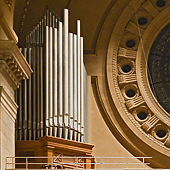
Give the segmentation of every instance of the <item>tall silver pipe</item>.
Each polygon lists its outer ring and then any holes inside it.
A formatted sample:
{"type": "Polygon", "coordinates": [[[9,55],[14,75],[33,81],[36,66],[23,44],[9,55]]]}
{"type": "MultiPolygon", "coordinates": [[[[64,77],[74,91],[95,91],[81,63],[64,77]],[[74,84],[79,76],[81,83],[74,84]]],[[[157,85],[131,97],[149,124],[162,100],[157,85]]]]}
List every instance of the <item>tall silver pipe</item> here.
{"type": "MultiPolygon", "coordinates": [[[[37,139],[36,138],[36,110],[37,106],[36,101],[36,92],[37,94],[36,87],[36,80],[37,82],[36,78],[36,74],[33,74],[33,140],[37,139]]],[[[33,46],[32,51],[32,55],[33,67],[33,71],[36,72],[36,50],[35,46],[33,46]]],[[[35,28],[33,31],[33,44],[35,44],[35,28]]]]}
{"type": "Polygon", "coordinates": [[[74,84],[73,77],[73,34],[71,33],[69,33],[69,115],[70,121],[69,119],[70,133],[70,140],[72,140],[73,136],[74,121],[73,118],[73,106],[74,102],[72,101],[74,101],[73,92],[74,88],[73,90],[73,82],[74,84]]]}
{"type": "MultiPolygon", "coordinates": [[[[19,131],[19,140],[22,140],[22,95],[19,95],[19,113],[18,111],[19,117],[19,129],[18,127],[19,131]]],[[[23,87],[22,83],[21,83],[19,91],[20,94],[22,94],[22,85],[23,87]]]]}
{"type": "Polygon", "coordinates": [[[59,124],[59,129],[58,134],[59,132],[59,137],[62,137],[62,133],[63,121],[63,81],[62,83],[63,79],[63,75],[62,64],[63,63],[62,60],[63,60],[62,57],[62,48],[63,50],[62,45],[62,22],[59,22],[58,35],[58,60],[59,64],[58,62],[59,68],[59,85],[58,83],[59,87],[59,102],[60,100],[59,105],[59,117],[58,115],[59,121],[58,120],[59,124]]]}
{"type": "Polygon", "coordinates": [[[53,120],[53,29],[50,25],[49,30],[49,62],[48,60],[49,67],[49,71],[48,69],[49,75],[49,123],[50,129],[49,127],[50,133],[49,131],[50,136],[52,136],[53,120]]]}
{"type": "Polygon", "coordinates": [[[49,65],[48,63],[49,53],[49,28],[50,27],[46,26],[46,34],[45,49],[45,69],[46,67],[45,72],[46,84],[45,88],[46,86],[45,91],[46,95],[45,99],[46,107],[45,113],[46,117],[46,135],[48,135],[49,119],[49,114],[48,116],[49,110],[49,98],[48,100],[49,92],[49,71],[48,73],[49,67],[48,69],[49,65]]]}
{"type": "Polygon", "coordinates": [[[74,135],[73,133],[74,137],[74,140],[77,140],[77,132],[78,128],[77,130],[78,126],[77,128],[78,123],[77,116],[78,111],[77,108],[78,103],[77,102],[77,35],[74,34],[73,40],[74,48],[74,53],[73,51],[74,55],[74,135]]]}
{"type": "MultiPolygon", "coordinates": [[[[32,74],[28,80],[28,140],[31,140],[32,138],[32,86],[31,88],[32,80],[32,74]]],[[[28,48],[28,62],[30,66],[31,64],[31,60],[32,48],[28,48]]]]}
{"type": "MultiPolygon", "coordinates": [[[[46,94],[45,89],[44,91],[45,87],[44,89],[45,85],[44,80],[45,75],[43,71],[44,71],[44,64],[43,62],[45,61],[43,61],[45,57],[43,56],[45,56],[44,47],[44,37],[45,29],[44,29],[46,24],[46,20],[45,16],[46,16],[45,14],[43,18],[42,16],[41,23],[41,27],[40,46],[41,44],[40,51],[40,70],[41,68],[40,73],[40,81],[41,81],[40,85],[41,97],[40,96],[41,104],[41,110],[40,108],[41,114],[41,120],[40,125],[41,133],[41,137],[43,136],[44,132],[44,124],[46,123],[44,119],[44,113],[45,111],[44,106],[46,107],[45,103],[45,99],[44,94],[46,94]]],[[[45,133],[46,135],[46,132],[45,133]]]]}
{"type": "Polygon", "coordinates": [[[81,53],[80,57],[81,55],[80,59],[81,71],[81,77],[80,75],[81,79],[81,94],[80,92],[81,98],[81,112],[80,110],[81,114],[81,140],[79,141],[83,141],[84,129],[84,71],[83,56],[83,37],[81,37],[80,44],[81,48],[80,49],[80,55],[81,53]]]}
{"type": "Polygon", "coordinates": [[[53,73],[54,77],[53,86],[54,93],[53,100],[53,105],[54,121],[54,135],[56,138],[57,134],[58,118],[57,105],[58,101],[57,99],[58,95],[57,97],[58,86],[57,83],[58,85],[58,81],[57,78],[58,80],[57,71],[58,68],[57,63],[57,58],[58,60],[57,53],[58,49],[57,48],[58,43],[57,42],[57,28],[54,28],[54,65],[53,69],[54,67],[53,71],[54,69],[53,73]]]}
{"type": "Polygon", "coordinates": [[[63,102],[64,110],[64,128],[63,126],[64,133],[64,137],[67,138],[68,136],[68,9],[64,9],[64,30],[63,34],[64,38],[64,61],[63,65],[64,69],[64,86],[63,84],[64,88],[64,104],[63,102]]]}
{"type": "MultiPolygon", "coordinates": [[[[27,79],[23,80],[23,96],[24,100],[23,105],[23,114],[24,112],[23,121],[23,128],[24,136],[24,140],[27,140],[27,80],[25,80],[27,79]]],[[[27,48],[24,48],[23,50],[23,54],[27,60],[27,48]]]]}
{"type": "Polygon", "coordinates": [[[37,73],[37,137],[40,137],[40,115],[41,117],[40,112],[40,87],[39,89],[40,85],[40,55],[39,40],[39,26],[40,28],[39,24],[37,24],[36,37],[36,45],[35,43],[36,49],[36,57],[37,73]]]}
{"type": "Polygon", "coordinates": [[[77,90],[78,88],[77,96],[77,100],[78,104],[77,107],[78,113],[77,111],[78,125],[78,132],[77,136],[78,134],[77,138],[79,139],[77,139],[79,142],[80,138],[81,122],[81,111],[80,113],[81,109],[80,111],[81,105],[81,98],[80,94],[81,90],[80,92],[81,88],[81,81],[80,77],[81,73],[81,69],[80,56],[81,58],[80,53],[80,20],[77,20],[77,70],[78,68],[77,73],[77,90]]]}
{"type": "Polygon", "coordinates": [[[68,31],[68,9],[64,10],[64,23],[60,22],[57,22],[57,16],[48,9],[46,13],[37,25],[26,38],[27,43],[28,61],[32,66],[34,72],[27,84],[22,84],[20,92],[23,99],[18,99],[22,106],[20,113],[18,117],[19,130],[15,129],[17,133],[19,131],[18,139],[23,140],[27,140],[27,133],[24,129],[28,129],[28,140],[34,140],[38,137],[48,135],[68,139],[69,135],[71,140],[82,141],[83,134],[85,105],[84,97],[85,91],[84,80],[83,49],[83,38],[80,37],[80,21],[77,21],[77,35],[69,34],[68,31]],[[28,86],[28,92],[25,93],[26,90],[28,86]]]}

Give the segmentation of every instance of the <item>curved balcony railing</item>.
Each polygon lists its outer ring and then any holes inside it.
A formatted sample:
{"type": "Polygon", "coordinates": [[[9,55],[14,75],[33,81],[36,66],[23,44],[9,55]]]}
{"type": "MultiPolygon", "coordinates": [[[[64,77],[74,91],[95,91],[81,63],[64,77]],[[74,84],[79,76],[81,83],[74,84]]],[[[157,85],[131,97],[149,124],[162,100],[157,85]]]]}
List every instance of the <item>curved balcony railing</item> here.
{"type": "Polygon", "coordinates": [[[62,169],[133,169],[131,168],[139,169],[143,169],[148,168],[149,162],[152,157],[7,157],[6,160],[6,170],[11,169],[62,169]]]}

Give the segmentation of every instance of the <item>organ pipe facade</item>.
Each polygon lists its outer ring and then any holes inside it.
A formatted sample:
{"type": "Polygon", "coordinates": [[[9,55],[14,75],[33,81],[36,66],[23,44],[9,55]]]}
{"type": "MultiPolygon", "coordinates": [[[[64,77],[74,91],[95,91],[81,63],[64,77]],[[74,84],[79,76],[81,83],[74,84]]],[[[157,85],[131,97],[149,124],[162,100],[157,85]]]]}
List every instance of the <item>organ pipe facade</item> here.
{"type": "Polygon", "coordinates": [[[26,37],[26,48],[21,50],[26,59],[33,69],[33,73],[29,80],[23,80],[19,89],[16,93],[16,99],[19,106],[16,124],[16,140],[35,140],[39,137],[50,136],[58,137],[83,142],[84,140],[84,119],[86,99],[86,71],[83,62],[83,37],[80,37],[80,20],[77,21],[77,34],[69,33],[68,24],[68,10],[64,8],[64,22],[58,21],[55,13],[48,9],[47,11],[38,23],[26,37]]]}

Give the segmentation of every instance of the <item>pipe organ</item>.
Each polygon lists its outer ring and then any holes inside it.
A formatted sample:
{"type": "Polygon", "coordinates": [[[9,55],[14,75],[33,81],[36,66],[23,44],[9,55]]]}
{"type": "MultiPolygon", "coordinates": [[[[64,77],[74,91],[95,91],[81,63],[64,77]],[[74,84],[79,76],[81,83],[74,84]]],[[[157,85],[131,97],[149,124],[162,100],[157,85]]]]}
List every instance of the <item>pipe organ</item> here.
{"type": "Polygon", "coordinates": [[[51,136],[83,142],[84,140],[84,116],[86,109],[86,71],[83,62],[83,37],[80,36],[80,20],[77,21],[77,34],[69,33],[68,28],[68,10],[64,8],[64,17],[63,22],[57,20],[56,14],[48,9],[44,15],[34,28],[26,35],[26,48],[22,49],[22,52],[26,59],[33,69],[33,73],[29,80],[23,80],[18,91],[16,91],[16,99],[19,106],[16,123],[16,140],[35,140],[40,137],[47,136],[51,136]]]}

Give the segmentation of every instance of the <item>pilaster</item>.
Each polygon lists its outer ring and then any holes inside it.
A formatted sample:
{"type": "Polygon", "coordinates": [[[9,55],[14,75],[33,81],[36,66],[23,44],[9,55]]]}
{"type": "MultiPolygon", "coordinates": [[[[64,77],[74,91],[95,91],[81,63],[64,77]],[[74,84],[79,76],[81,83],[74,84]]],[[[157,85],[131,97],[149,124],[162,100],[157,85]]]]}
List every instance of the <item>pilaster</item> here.
{"type": "Polygon", "coordinates": [[[15,0],[0,0],[0,169],[3,170],[5,169],[5,161],[6,157],[15,157],[15,121],[18,107],[14,100],[14,90],[18,88],[22,79],[27,79],[30,75],[32,71],[26,60],[22,54],[17,46],[18,38],[13,29],[13,16],[15,0]]]}

